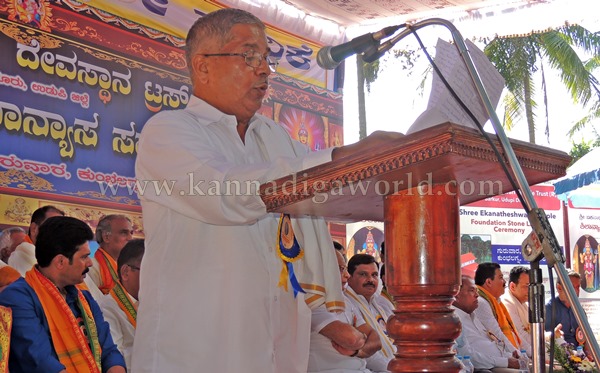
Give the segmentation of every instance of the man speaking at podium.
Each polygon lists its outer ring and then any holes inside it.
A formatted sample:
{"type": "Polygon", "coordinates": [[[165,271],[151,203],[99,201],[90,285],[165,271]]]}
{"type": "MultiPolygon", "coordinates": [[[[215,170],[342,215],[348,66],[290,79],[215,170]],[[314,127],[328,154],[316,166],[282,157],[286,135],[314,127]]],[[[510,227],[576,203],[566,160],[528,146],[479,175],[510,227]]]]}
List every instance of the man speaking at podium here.
{"type": "Polygon", "coordinates": [[[250,13],[235,9],[222,9],[201,17],[191,28],[186,39],[186,56],[193,87],[193,94],[186,109],[160,112],[148,121],[141,134],[135,174],[141,184],[150,184],[140,196],[147,246],[141,273],[140,298],[132,364],[134,372],[285,372],[307,372],[311,309],[324,303],[329,310],[343,309],[343,299],[335,269],[337,264],[325,221],[319,218],[283,216],[267,212],[258,192],[259,184],[358,152],[364,153],[403,137],[397,133],[377,133],[356,144],[309,153],[306,147],[292,139],[282,127],[270,119],[256,114],[267,91],[269,75],[275,71],[277,63],[271,58],[263,23],[250,13]],[[173,187],[169,192],[152,187],[152,182],[173,187]]]}

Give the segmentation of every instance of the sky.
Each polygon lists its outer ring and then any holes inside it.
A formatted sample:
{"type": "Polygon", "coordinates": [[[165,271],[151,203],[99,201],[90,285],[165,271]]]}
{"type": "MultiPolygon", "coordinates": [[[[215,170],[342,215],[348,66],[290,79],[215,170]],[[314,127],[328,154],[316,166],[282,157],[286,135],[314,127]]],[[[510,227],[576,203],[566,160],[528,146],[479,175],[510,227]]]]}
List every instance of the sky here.
{"type": "MultiPolygon", "coordinates": [[[[388,52],[381,60],[382,69],[377,80],[372,84],[370,93],[366,93],[367,134],[377,130],[395,131],[404,133],[421,113],[426,109],[431,81],[431,72],[428,73],[424,89],[420,88],[428,63],[423,53],[419,52],[416,66],[409,72],[403,69],[403,65],[388,52]]],[[[591,1],[585,0],[570,0],[568,7],[566,1],[556,0],[551,7],[538,6],[504,15],[506,12],[498,11],[499,16],[494,16],[474,22],[460,20],[460,15],[448,13],[438,15],[442,18],[450,19],[464,38],[471,38],[475,36],[512,35],[526,32],[525,30],[544,29],[549,25],[557,26],[567,21],[580,24],[590,31],[600,31],[599,17],[589,18],[590,11],[591,1]],[[543,19],[545,23],[535,24],[528,21],[534,19],[543,19]]],[[[544,132],[546,122],[542,96],[536,98],[540,104],[537,113],[536,143],[568,152],[573,145],[566,135],[569,128],[586,114],[587,110],[573,103],[568,93],[558,78],[558,73],[545,65],[548,96],[548,114],[550,130],[550,136],[548,140],[544,132]]],[[[344,142],[348,144],[358,141],[358,107],[355,57],[346,60],[346,73],[344,87],[344,142]]],[[[450,42],[451,38],[449,31],[443,27],[434,26],[420,29],[419,34],[432,57],[435,53],[434,45],[439,37],[450,42]]],[[[528,141],[527,125],[523,118],[515,127],[514,131],[506,131],[507,137],[521,140],[528,141]]],[[[391,23],[364,26],[348,31],[348,35],[352,37],[377,30],[391,23]]],[[[418,49],[414,36],[408,36],[397,44],[398,48],[418,49]]],[[[589,137],[590,130],[575,135],[573,140],[577,143],[584,137],[589,137]]],[[[487,132],[495,132],[489,122],[485,128],[487,132]]],[[[499,118],[503,116],[500,104],[496,110],[499,118]]],[[[536,84],[541,90],[541,74],[536,84]]],[[[600,120],[594,124],[600,130],[600,120]]]]}

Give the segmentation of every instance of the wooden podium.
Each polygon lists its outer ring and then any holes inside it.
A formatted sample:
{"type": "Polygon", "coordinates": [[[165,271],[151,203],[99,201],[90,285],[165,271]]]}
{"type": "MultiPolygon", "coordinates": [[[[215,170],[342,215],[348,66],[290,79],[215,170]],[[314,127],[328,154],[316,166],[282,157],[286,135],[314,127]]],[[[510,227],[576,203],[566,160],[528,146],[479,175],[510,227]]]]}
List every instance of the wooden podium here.
{"type": "MultiPolygon", "coordinates": [[[[465,204],[514,190],[490,146],[478,131],[460,125],[445,123],[407,136],[400,142],[395,142],[370,152],[337,160],[261,185],[261,195],[269,212],[284,212],[293,215],[322,216],[335,221],[353,221],[368,220],[383,221],[385,229],[387,286],[397,305],[394,316],[387,322],[388,333],[394,340],[398,351],[388,368],[393,372],[459,372],[459,364],[451,351],[453,341],[460,333],[460,323],[450,307],[460,285],[460,245],[459,206],[465,204]]],[[[565,153],[521,141],[510,141],[529,184],[533,185],[563,176],[571,158],[565,153]]]]}

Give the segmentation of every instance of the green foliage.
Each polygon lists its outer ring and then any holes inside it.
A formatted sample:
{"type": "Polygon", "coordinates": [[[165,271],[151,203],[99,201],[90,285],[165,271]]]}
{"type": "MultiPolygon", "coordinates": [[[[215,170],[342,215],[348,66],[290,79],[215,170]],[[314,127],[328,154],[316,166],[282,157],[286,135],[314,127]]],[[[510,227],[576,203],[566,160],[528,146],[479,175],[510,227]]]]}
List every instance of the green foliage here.
{"type": "Polygon", "coordinates": [[[600,138],[597,132],[594,131],[596,138],[588,141],[583,140],[579,143],[572,142],[572,146],[569,154],[572,158],[571,162],[569,166],[574,163],[586,154],[590,152],[593,148],[600,147],[600,138]]]}
{"type": "Polygon", "coordinates": [[[367,63],[363,61],[363,72],[365,80],[365,84],[368,92],[370,93],[371,84],[377,79],[380,68],[380,64],[379,59],[375,61],[370,63],[367,63]]]}
{"type": "MultiPolygon", "coordinates": [[[[582,120],[571,129],[570,134],[582,128],[592,119],[600,116],[600,90],[598,80],[592,75],[592,71],[600,64],[600,34],[593,33],[578,25],[566,24],[556,29],[522,36],[497,37],[492,40],[482,39],[487,45],[484,49],[485,53],[506,81],[506,86],[512,96],[507,107],[507,117],[505,124],[512,125],[515,121],[512,115],[520,115],[524,111],[528,113],[526,117],[530,135],[530,141],[535,143],[535,117],[531,114],[536,105],[532,98],[537,89],[534,83],[534,75],[538,72],[542,74],[542,96],[547,109],[544,63],[558,71],[562,82],[575,102],[584,106],[590,102],[594,103],[594,110],[586,120],[582,120]],[[577,54],[578,49],[595,57],[588,61],[582,61],[577,54]]],[[[548,123],[546,125],[546,134],[549,135],[548,123]]]]}
{"type": "Polygon", "coordinates": [[[488,262],[492,262],[491,247],[491,240],[484,240],[479,236],[472,236],[464,233],[461,237],[461,254],[463,254],[471,252],[476,258],[477,263],[488,262]]]}

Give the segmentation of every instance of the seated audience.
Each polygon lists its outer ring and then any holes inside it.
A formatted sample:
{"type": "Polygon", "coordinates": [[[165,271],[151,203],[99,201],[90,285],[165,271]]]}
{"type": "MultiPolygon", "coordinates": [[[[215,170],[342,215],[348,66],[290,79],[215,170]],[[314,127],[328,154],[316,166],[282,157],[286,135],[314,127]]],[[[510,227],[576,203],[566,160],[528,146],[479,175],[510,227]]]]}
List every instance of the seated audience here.
{"type": "Polygon", "coordinates": [[[104,319],[99,307],[88,291],[81,291],[75,286],[82,283],[91,264],[88,240],[93,239],[93,233],[87,224],[77,219],[69,217],[58,216],[47,219],[39,228],[35,251],[37,264],[27,272],[25,276],[8,286],[0,295],[0,305],[11,308],[13,316],[9,362],[10,373],[95,372],[117,373],[126,371],[124,359],[113,342],[109,330],[109,325],[104,319]]]}
{"type": "Polygon", "coordinates": [[[37,209],[32,215],[28,233],[23,242],[17,246],[10,256],[7,263],[9,265],[18,271],[23,276],[36,264],[35,247],[37,237],[40,225],[47,219],[54,216],[65,216],[64,212],[53,206],[48,205],[37,209]]]}
{"type": "Polygon", "coordinates": [[[519,369],[520,366],[517,352],[512,352],[504,342],[496,335],[485,327],[478,318],[474,311],[478,308],[478,289],[474,282],[470,277],[463,275],[461,279],[461,286],[453,304],[455,314],[459,317],[462,325],[461,335],[456,339],[458,355],[469,356],[476,370],[484,370],[501,371],[500,368],[504,368],[519,369]]]}
{"type": "MultiPolygon", "coordinates": [[[[545,330],[550,331],[560,324],[562,325],[561,329],[564,334],[563,338],[567,342],[577,346],[582,345],[586,350],[584,334],[578,323],[572,306],[568,299],[566,292],[559,278],[556,284],[556,290],[557,296],[546,303],[545,310],[545,330]],[[554,304],[555,310],[554,322],[552,325],[552,307],[554,304]]],[[[568,270],[568,276],[577,296],[579,296],[581,285],[581,274],[572,270],[568,270]]]]}
{"type": "Polygon", "coordinates": [[[488,263],[479,264],[475,273],[475,283],[477,286],[480,299],[479,305],[474,312],[485,328],[498,337],[506,346],[510,350],[520,352],[521,348],[527,349],[527,346],[522,346],[522,342],[515,327],[511,317],[506,308],[500,300],[500,296],[504,294],[506,283],[504,279],[503,274],[498,263],[488,263]]]}
{"type": "Polygon", "coordinates": [[[20,227],[12,227],[4,230],[0,233],[0,260],[6,264],[8,264],[8,260],[10,256],[14,251],[18,245],[22,243],[27,235],[25,231],[20,227]]]}
{"type": "Polygon", "coordinates": [[[529,286],[529,268],[522,266],[516,266],[511,269],[509,276],[509,282],[508,291],[503,294],[501,299],[512,320],[515,327],[522,342],[521,347],[525,349],[530,357],[532,353],[531,348],[531,339],[529,317],[529,306],[528,302],[529,286]]]}
{"type": "Polygon", "coordinates": [[[377,292],[380,278],[377,263],[373,256],[366,254],[355,254],[348,262],[348,270],[350,274],[348,281],[348,285],[345,292],[350,302],[358,309],[368,325],[376,331],[380,338],[382,346],[381,350],[367,359],[367,367],[374,371],[385,371],[389,362],[394,356],[396,349],[392,339],[388,336],[386,323],[393,314],[394,307],[388,299],[377,292]]]}
{"type": "Polygon", "coordinates": [[[92,259],[93,265],[90,270],[89,277],[103,294],[108,294],[118,280],[117,260],[121,251],[127,242],[131,240],[134,232],[131,221],[127,216],[114,214],[105,216],[100,219],[96,228],[95,237],[99,246],[92,259]]]}
{"type": "MultiPolygon", "coordinates": [[[[350,302],[346,301],[345,311],[337,313],[330,312],[322,305],[312,311],[310,349],[308,368],[308,372],[342,372],[346,373],[357,372],[367,373],[372,371],[367,368],[365,359],[375,353],[381,348],[380,339],[376,332],[366,324],[363,318],[350,302]]],[[[340,272],[342,289],[344,288],[349,277],[345,261],[340,251],[336,250],[336,255],[340,272]]]]}
{"type": "Polygon", "coordinates": [[[110,325],[110,330],[113,340],[124,357],[128,370],[130,370],[131,364],[131,356],[134,338],[136,324],[140,273],[141,263],[145,248],[143,239],[133,239],[124,246],[119,255],[117,262],[119,280],[114,286],[112,290],[99,303],[105,319],[110,325]]]}

